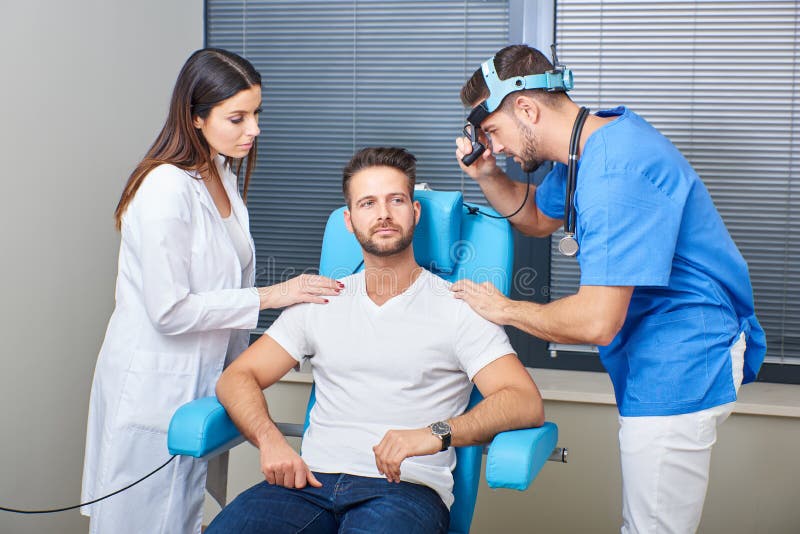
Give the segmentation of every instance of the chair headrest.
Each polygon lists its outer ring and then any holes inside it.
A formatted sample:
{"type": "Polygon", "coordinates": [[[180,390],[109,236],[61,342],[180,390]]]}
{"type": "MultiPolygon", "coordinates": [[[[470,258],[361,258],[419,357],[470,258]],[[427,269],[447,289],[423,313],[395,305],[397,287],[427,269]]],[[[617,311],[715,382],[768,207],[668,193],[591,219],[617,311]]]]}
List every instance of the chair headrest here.
{"type": "MultiPolygon", "coordinates": [[[[452,251],[461,238],[462,196],[461,192],[445,191],[415,190],[415,199],[421,204],[421,216],[415,232],[413,243],[416,261],[422,266],[436,274],[447,275],[454,271],[458,259],[452,251]]],[[[328,219],[323,240],[320,264],[320,274],[337,278],[347,276],[357,270],[362,257],[361,248],[353,235],[348,232],[344,224],[343,213],[346,208],[342,207],[334,211],[328,219]]]]}
{"type": "Polygon", "coordinates": [[[415,254],[415,258],[419,264],[434,273],[441,274],[448,274],[452,273],[457,262],[456,256],[453,252],[454,248],[461,238],[462,193],[457,191],[445,191],[417,190],[415,194],[415,200],[419,201],[421,206],[421,214],[419,223],[416,230],[413,243],[415,254]]]}

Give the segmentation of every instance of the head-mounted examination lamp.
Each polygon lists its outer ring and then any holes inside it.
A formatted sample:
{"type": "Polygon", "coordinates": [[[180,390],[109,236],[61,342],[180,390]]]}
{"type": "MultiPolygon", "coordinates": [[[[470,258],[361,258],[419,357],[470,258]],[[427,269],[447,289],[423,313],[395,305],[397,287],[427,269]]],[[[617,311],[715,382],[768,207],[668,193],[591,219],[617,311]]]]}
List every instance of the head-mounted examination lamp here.
{"type": "MultiPolygon", "coordinates": [[[[480,125],[493,112],[497,110],[506,96],[513,92],[532,89],[543,89],[549,92],[566,92],[572,89],[574,85],[573,73],[564,64],[559,62],[556,51],[556,44],[551,45],[553,69],[544,73],[524,76],[516,76],[502,81],[497,75],[493,57],[483,63],[480,68],[490,95],[485,100],[473,108],[468,117],[463,131],[472,143],[472,152],[462,158],[463,165],[469,166],[477,160],[487,148],[480,140],[480,125]]],[[[575,237],[577,214],[574,202],[577,177],[577,162],[581,131],[590,111],[582,106],[574,123],[570,140],[566,190],[565,195],[564,236],[559,243],[559,251],[566,256],[574,256],[578,251],[579,246],[575,237]]],[[[528,185],[522,205],[512,214],[500,218],[510,218],[519,212],[526,203],[530,189],[530,177],[528,173],[528,185]]]]}
{"type": "Polygon", "coordinates": [[[482,63],[481,70],[484,80],[489,91],[489,96],[482,102],[473,108],[467,119],[468,124],[464,130],[472,143],[472,152],[463,157],[462,162],[469,167],[485,151],[486,147],[479,139],[479,130],[481,124],[490,113],[495,112],[506,96],[513,92],[525,90],[542,89],[551,92],[565,92],[571,90],[574,85],[573,73],[563,64],[558,61],[555,43],[551,47],[554,69],[544,73],[524,76],[517,76],[502,80],[498,77],[495,67],[493,57],[482,63]]]}

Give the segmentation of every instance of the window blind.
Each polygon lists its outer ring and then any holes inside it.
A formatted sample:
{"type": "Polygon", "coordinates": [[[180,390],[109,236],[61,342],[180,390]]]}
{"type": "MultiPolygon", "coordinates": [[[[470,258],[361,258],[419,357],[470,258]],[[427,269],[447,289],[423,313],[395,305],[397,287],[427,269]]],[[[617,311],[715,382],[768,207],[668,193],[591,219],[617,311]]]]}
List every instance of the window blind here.
{"type": "MultiPolygon", "coordinates": [[[[249,59],[263,76],[263,112],[260,119],[259,157],[248,196],[252,232],[257,248],[257,285],[270,285],[317,266],[325,222],[331,211],[342,205],[341,170],[356,150],[373,145],[406,147],[418,157],[418,182],[428,182],[433,188],[463,191],[467,200],[485,203],[477,185],[461,173],[455,160],[454,138],[459,135],[466,115],[458,97],[461,86],[478,65],[508,41],[508,1],[426,1],[408,2],[376,1],[235,1],[207,0],[207,45],[231,50],[249,59]]],[[[261,328],[275,318],[276,312],[262,314],[261,328]]]]}
{"type": "MultiPolygon", "coordinates": [[[[798,170],[800,111],[798,104],[798,35],[800,7],[797,2],[702,1],[680,2],[603,0],[599,1],[558,0],[556,14],[556,30],[560,58],[575,72],[575,88],[570,94],[575,101],[596,110],[623,104],[635,110],[673,141],[703,179],[734,240],[749,264],[757,313],[768,339],[768,362],[800,363],[800,184],[798,170]]],[[[579,278],[577,261],[557,253],[558,234],[552,241],[551,293],[555,299],[576,292],[579,278]]]]}

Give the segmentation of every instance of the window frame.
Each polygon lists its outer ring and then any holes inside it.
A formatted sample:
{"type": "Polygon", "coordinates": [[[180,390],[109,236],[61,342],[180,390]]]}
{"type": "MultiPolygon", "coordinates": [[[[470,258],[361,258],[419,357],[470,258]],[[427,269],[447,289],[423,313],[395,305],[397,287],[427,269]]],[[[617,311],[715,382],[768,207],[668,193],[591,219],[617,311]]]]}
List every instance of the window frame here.
{"type": "MultiPolygon", "coordinates": [[[[571,346],[548,343],[512,328],[508,328],[510,339],[527,367],[585,371],[605,372],[595,348],[586,346],[571,346]]],[[[556,33],[557,10],[557,0],[508,0],[509,22],[508,34],[510,43],[525,42],[547,53],[556,33]]],[[[533,238],[525,236],[514,230],[515,246],[514,274],[519,273],[521,268],[533,269],[536,276],[532,286],[523,295],[515,288],[512,298],[530,300],[541,303],[550,302],[551,269],[552,253],[551,238],[533,238]]],[[[797,362],[777,362],[766,359],[757,381],[800,384],[800,357],[797,362]]],[[[506,163],[507,172],[512,179],[523,182],[527,179],[518,165],[509,159],[506,163]]],[[[209,46],[209,0],[204,0],[203,6],[206,23],[204,29],[204,46],[209,46]]],[[[544,168],[533,174],[532,179],[533,184],[539,184],[548,170],[544,168]]]]}

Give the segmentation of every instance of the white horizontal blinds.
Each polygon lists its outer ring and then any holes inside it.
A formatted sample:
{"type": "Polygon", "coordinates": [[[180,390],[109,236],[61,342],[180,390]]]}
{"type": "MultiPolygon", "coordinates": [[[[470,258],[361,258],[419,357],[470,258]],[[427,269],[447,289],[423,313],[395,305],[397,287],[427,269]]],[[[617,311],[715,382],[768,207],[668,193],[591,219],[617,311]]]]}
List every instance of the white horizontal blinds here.
{"type": "MultiPolygon", "coordinates": [[[[638,112],[670,138],[692,164],[706,184],[733,237],[749,264],[754,290],[757,314],[768,335],[769,356],[779,359],[800,357],[800,177],[797,170],[800,127],[798,101],[798,33],[800,9],[797,2],[703,1],[694,2],[558,1],[557,6],[557,37],[561,59],[574,70],[576,89],[570,93],[575,101],[596,110],[623,104],[638,112]]],[[[575,292],[578,282],[577,262],[556,253],[557,236],[553,241],[552,281],[554,298],[575,292]]]]}
{"type": "Polygon", "coordinates": [[[355,110],[355,147],[388,144],[406,147],[418,157],[418,180],[430,183],[434,188],[464,191],[466,200],[486,203],[476,183],[460,172],[455,157],[455,137],[460,134],[467,113],[460,101],[459,92],[465,81],[483,61],[508,43],[508,1],[390,2],[364,2],[358,1],[356,22],[357,78],[355,110]]]}
{"type": "Polygon", "coordinates": [[[285,279],[288,275],[317,266],[325,221],[331,211],[342,204],[341,171],[356,149],[374,145],[406,147],[418,157],[418,181],[430,183],[433,188],[463,190],[468,200],[483,199],[477,186],[460,172],[454,157],[454,138],[460,133],[466,115],[458,96],[464,81],[481,62],[507,43],[508,26],[507,1],[337,2],[253,1],[241,2],[207,0],[207,45],[224,48],[242,54],[254,63],[265,81],[258,163],[248,197],[252,230],[258,253],[258,284],[271,284],[285,279]]]}

